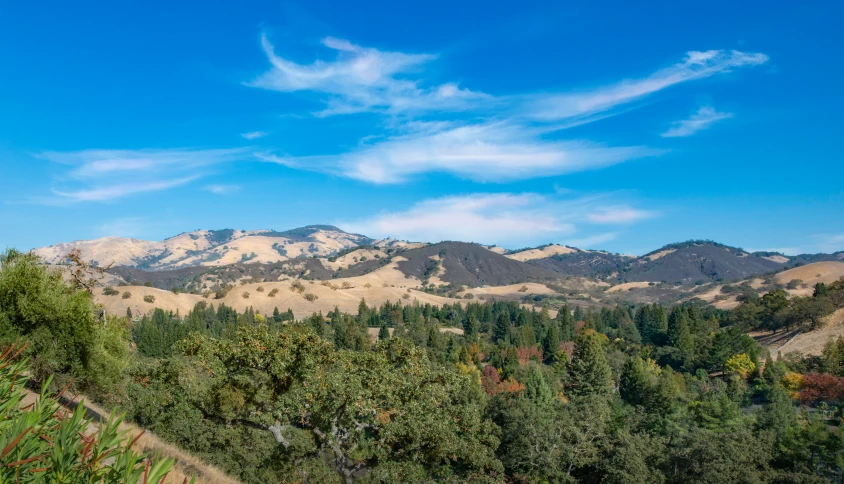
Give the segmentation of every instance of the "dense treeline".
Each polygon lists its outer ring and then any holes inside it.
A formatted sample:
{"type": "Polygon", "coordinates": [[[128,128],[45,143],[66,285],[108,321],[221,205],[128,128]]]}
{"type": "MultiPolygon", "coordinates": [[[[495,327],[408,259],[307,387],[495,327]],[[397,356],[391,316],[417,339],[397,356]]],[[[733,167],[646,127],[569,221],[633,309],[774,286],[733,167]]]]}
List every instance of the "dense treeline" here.
{"type": "MultiPolygon", "coordinates": [[[[692,302],[668,308],[658,305],[622,306],[593,310],[564,306],[558,312],[523,307],[513,302],[490,301],[440,306],[394,303],[371,307],[362,300],[355,315],[336,310],[294,322],[289,311],[265,315],[202,303],[183,316],[158,310],[131,324],[131,337],[138,351],[98,395],[144,427],[251,482],[844,482],[844,438],[840,429],[844,391],[844,341],[831,342],[821,356],[805,358],[771,356],[744,332],[750,329],[810,329],[823,323],[823,315],[842,305],[844,282],[818,287],[810,298],[785,298],[784,304],[772,303],[778,295],[747,299],[737,308],[728,312],[692,302]],[[379,328],[377,341],[369,336],[368,328],[379,328]]],[[[20,310],[18,315],[0,317],[0,326],[16,328],[28,317],[20,310]]],[[[87,370],[67,365],[54,370],[85,374],[87,370]]]]}

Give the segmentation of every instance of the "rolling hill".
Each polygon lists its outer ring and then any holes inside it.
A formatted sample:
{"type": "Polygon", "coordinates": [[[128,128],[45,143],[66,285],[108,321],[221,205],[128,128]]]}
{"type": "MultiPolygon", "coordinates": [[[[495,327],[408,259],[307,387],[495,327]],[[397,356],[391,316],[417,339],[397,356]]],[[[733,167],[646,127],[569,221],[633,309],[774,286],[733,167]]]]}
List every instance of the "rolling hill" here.
{"type": "Polygon", "coordinates": [[[183,233],[159,242],[117,237],[112,237],[63,243],[33,250],[40,256],[50,263],[59,263],[73,249],[79,249],[84,259],[102,266],[114,265],[143,270],[170,270],[198,266],[223,266],[247,261],[268,263],[315,256],[328,256],[343,250],[370,242],[370,238],[357,234],[351,234],[329,225],[311,225],[281,232],[272,230],[259,230],[251,231],[227,229],[219,230],[200,230],[183,233]]]}

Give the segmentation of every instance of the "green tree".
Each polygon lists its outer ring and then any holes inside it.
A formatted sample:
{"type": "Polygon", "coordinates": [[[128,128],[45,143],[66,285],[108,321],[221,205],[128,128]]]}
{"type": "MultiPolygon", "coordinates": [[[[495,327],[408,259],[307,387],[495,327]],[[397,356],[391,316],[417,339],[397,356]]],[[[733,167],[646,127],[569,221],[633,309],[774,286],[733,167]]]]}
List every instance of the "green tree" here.
{"type": "Polygon", "coordinates": [[[619,383],[619,391],[620,395],[625,402],[631,405],[644,405],[648,397],[652,383],[650,377],[646,372],[644,368],[644,362],[638,357],[631,357],[626,360],[621,373],[619,383]]]}
{"type": "Polygon", "coordinates": [[[492,330],[492,338],[493,342],[498,343],[504,342],[508,339],[510,331],[510,318],[508,314],[502,311],[499,315],[492,330]]]}
{"type": "Polygon", "coordinates": [[[100,376],[92,371],[92,357],[95,350],[95,334],[102,323],[95,321],[95,307],[87,291],[71,289],[64,281],[60,272],[47,269],[35,255],[21,253],[10,249],[0,257],[0,344],[18,341],[29,343],[25,354],[31,361],[31,368],[35,381],[42,382],[52,375],[61,379],[72,377],[81,385],[95,384],[100,376]]]}
{"type": "Polygon", "coordinates": [[[390,338],[390,334],[386,324],[382,324],[379,330],[378,337],[379,340],[386,340],[390,338]]]}
{"type": "Polygon", "coordinates": [[[606,336],[591,330],[586,330],[580,334],[576,340],[569,370],[570,390],[573,395],[608,395],[612,388],[611,369],[607,361],[604,346],[606,342],[606,336]]]}

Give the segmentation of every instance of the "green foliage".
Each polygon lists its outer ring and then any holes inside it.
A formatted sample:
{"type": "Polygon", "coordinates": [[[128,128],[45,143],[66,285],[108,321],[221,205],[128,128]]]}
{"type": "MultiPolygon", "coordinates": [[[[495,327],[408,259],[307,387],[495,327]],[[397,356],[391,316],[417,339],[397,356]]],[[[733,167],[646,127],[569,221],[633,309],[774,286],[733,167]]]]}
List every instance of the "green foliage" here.
{"type": "Polygon", "coordinates": [[[47,384],[35,404],[24,406],[27,365],[23,360],[14,359],[14,349],[10,347],[0,357],[0,450],[0,482],[37,483],[49,482],[62,483],[156,483],[164,479],[173,464],[172,460],[152,459],[131,449],[131,437],[119,429],[122,418],[113,414],[100,424],[98,430],[92,432],[84,404],[78,405],[72,413],[62,407],[46,391],[47,384]]]}
{"type": "Polygon", "coordinates": [[[29,343],[25,355],[31,359],[30,367],[36,381],[41,382],[53,374],[61,381],[73,376],[79,384],[97,383],[98,377],[91,367],[95,341],[95,327],[98,323],[94,320],[95,308],[87,291],[74,291],[64,282],[60,273],[49,270],[40,264],[36,256],[9,250],[3,255],[0,270],[0,344],[8,345],[16,341],[29,343]]]}
{"type": "Polygon", "coordinates": [[[591,330],[586,330],[576,339],[569,373],[570,379],[569,387],[573,395],[608,395],[612,387],[611,370],[607,361],[604,348],[607,340],[606,336],[591,330]]]}

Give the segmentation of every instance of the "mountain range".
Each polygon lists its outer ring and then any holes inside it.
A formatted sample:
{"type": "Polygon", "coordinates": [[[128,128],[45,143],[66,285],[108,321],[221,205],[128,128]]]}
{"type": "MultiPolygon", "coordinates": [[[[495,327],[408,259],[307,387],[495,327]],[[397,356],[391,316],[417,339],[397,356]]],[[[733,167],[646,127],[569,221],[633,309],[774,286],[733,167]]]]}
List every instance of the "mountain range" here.
{"type": "Polygon", "coordinates": [[[405,275],[428,281],[433,275],[438,283],[470,286],[497,285],[529,281],[551,281],[558,278],[584,277],[614,284],[632,282],[657,282],[686,285],[700,284],[705,282],[738,280],[783,270],[808,263],[826,261],[844,261],[844,252],[791,256],[770,252],[750,252],[711,241],[701,240],[670,244],[639,257],[594,250],[587,250],[553,244],[511,251],[499,247],[460,242],[423,243],[386,239],[377,240],[360,234],[349,233],[330,225],[312,225],[284,231],[268,230],[198,230],[177,235],[158,242],[130,238],[112,237],[63,243],[35,249],[35,253],[51,263],[61,263],[72,249],[79,249],[85,259],[125,279],[154,283],[158,286],[178,285],[213,268],[236,266],[243,273],[243,266],[269,265],[289,277],[306,273],[317,280],[361,275],[384,265],[399,255],[404,259],[396,267],[405,275]]]}

